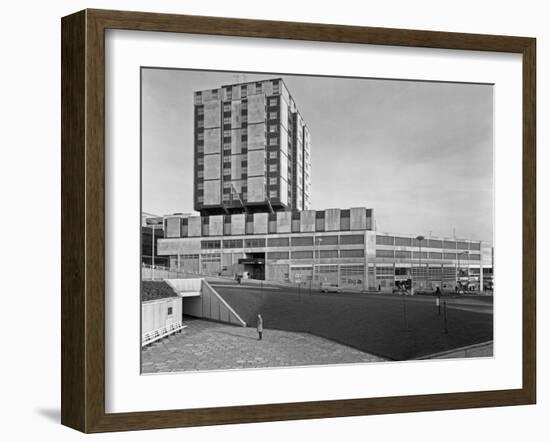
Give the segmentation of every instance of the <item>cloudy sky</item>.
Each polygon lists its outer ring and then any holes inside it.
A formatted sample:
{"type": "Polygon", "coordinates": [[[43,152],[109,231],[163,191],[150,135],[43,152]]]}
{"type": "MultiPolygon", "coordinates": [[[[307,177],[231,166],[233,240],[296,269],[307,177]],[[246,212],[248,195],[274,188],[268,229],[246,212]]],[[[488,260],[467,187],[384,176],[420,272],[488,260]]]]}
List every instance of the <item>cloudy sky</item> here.
{"type": "Polygon", "coordinates": [[[158,214],[193,211],[193,91],[218,87],[224,84],[278,77],[283,78],[309,128],[312,138],[312,209],[363,207],[373,208],[378,230],[384,232],[447,236],[475,239],[493,240],[493,87],[488,85],[298,76],[279,74],[238,74],[232,73],[159,69],[142,69],[142,211],[158,214]]]}

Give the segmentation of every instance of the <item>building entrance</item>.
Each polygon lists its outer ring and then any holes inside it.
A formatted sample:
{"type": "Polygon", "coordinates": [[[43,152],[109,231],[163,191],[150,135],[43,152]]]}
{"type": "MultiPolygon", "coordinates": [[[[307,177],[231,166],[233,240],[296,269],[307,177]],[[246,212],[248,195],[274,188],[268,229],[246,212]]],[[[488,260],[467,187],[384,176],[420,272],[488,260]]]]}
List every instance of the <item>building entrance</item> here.
{"type": "Polygon", "coordinates": [[[244,269],[248,274],[251,279],[261,280],[265,280],[265,253],[246,253],[246,258],[242,258],[238,260],[239,264],[243,265],[244,269]]]}

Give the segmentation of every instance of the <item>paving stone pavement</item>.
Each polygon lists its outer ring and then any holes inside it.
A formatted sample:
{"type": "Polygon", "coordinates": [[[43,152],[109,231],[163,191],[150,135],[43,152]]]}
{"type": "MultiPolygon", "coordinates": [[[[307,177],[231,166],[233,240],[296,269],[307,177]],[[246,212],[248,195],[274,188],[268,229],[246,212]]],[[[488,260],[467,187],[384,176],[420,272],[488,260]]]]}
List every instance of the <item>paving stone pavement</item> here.
{"type": "Polygon", "coordinates": [[[195,319],[183,321],[188,326],[183,331],[152,344],[142,350],[142,372],[147,373],[254,368],[266,367],[299,366],[383,361],[385,359],[310,334],[264,329],[262,341],[259,341],[255,328],[246,328],[195,319]]]}

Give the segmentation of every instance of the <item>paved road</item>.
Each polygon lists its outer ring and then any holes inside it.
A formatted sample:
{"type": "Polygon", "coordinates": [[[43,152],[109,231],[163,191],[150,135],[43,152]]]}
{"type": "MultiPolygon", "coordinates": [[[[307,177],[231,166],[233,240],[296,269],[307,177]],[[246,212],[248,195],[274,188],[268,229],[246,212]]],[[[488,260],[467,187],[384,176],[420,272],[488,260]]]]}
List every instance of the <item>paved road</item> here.
{"type": "MultiPolygon", "coordinates": [[[[404,296],[395,294],[384,293],[360,292],[344,291],[340,293],[321,293],[317,288],[310,291],[309,286],[305,285],[300,288],[289,286],[287,287],[275,284],[265,283],[261,285],[257,282],[244,282],[240,285],[232,281],[221,281],[213,279],[209,283],[215,288],[219,288],[223,291],[234,292],[238,289],[240,293],[246,294],[261,295],[264,293],[275,293],[279,295],[284,295],[305,297],[310,296],[363,298],[388,300],[391,301],[402,302],[404,296]]],[[[489,314],[493,315],[493,301],[492,297],[484,296],[444,296],[440,299],[446,303],[448,309],[454,309],[489,314]]],[[[424,295],[418,295],[416,296],[406,296],[407,302],[421,303],[430,305],[435,305],[436,300],[434,296],[424,295]]]]}
{"type": "Polygon", "coordinates": [[[241,285],[231,281],[211,280],[211,284],[248,324],[255,324],[257,314],[262,313],[265,328],[309,333],[393,360],[404,360],[493,340],[492,297],[467,297],[445,296],[447,304],[447,328],[445,328],[444,313],[439,316],[435,297],[427,295],[403,296],[389,294],[352,292],[336,293],[324,293],[306,288],[287,287],[274,284],[266,284],[262,287],[256,282],[245,282],[241,285]]]}
{"type": "Polygon", "coordinates": [[[180,371],[219,370],[270,367],[320,365],[329,364],[371,362],[382,361],[382,358],[309,334],[265,329],[262,341],[258,341],[256,330],[252,328],[246,328],[195,319],[185,319],[185,323],[188,327],[178,334],[170,336],[147,347],[142,351],[142,373],[153,373],[180,371]]]}

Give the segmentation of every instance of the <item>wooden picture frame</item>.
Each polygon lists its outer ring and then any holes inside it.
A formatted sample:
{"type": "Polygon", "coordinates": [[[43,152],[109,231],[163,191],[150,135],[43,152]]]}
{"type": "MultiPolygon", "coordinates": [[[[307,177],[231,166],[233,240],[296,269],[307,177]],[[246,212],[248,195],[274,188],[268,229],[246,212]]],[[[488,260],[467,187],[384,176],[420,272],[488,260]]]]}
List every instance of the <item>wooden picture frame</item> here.
{"type": "Polygon", "coordinates": [[[536,73],[535,69],[536,41],[532,38],[302,23],[99,10],[84,10],[62,19],[62,344],[62,424],[84,432],[99,432],[300,419],[530,404],[536,401],[536,159],[536,73]],[[522,387],[517,389],[290,403],[108,414],[105,410],[105,120],[105,33],[107,29],[154,31],[297,40],[516,53],[522,55],[523,75],[523,322],[522,387]]]}

